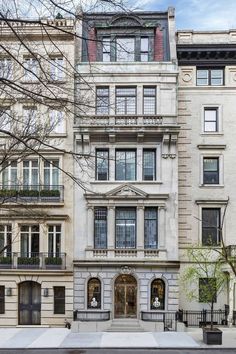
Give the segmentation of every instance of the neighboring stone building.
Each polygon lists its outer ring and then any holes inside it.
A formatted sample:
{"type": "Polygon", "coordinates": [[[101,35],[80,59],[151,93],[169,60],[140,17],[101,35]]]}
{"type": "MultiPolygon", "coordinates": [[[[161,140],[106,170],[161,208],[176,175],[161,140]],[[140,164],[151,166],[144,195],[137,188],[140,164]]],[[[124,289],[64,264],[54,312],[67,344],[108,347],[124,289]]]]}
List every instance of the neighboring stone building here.
{"type": "MultiPolygon", "coordinates": [[[[84,321],[73,323],[78,330],[101,330],[109,327],[111,322],[102,320],[128,318],[152,320],[155,322],[141,322],[144,328],[154,329],[157,311],[178,311],[178,281],[179,269],[178,246],[178,160],[176,146],[179,129],[177,122],[177,105],[176,100],[177,76],[174,9],[170,8],[167,12],[136,12],[132,14],[106,13],[82,14],[84,21],[78,23],[77,33],[83,37],[83,41],[78,41],[76,52],[78,74],[76,80],[78,102],[87,102],[87,107],[80,108],[77,112],[74,129],[74,135],[77,152],[88,156],[79,165],[75,165],[75,174],[79,179],[83,179],[86,190],[76,189],[74,203],[74,227],[75,231],[74,256],[74,306],[76,310],[76,319],[84,321]],[[86,320],[90,321],[87,329],[86,320]]],[[[113,322],[114,329],[119,327],[119,322],[113,322]]]]}
{"type": "MultiPolygon", "coordinates": [[[[178,142],[179,164],[179,238],[180,258],[182,267],[186,266],[184,252],[189,245],[200,244],[207,247],[209,244],[216,245],[220,243],[220,230],[225,208],[229,200],[224,222],[222,236],[226,245],[234,245],[230,250],[235,250],[235,229],[236,195],[234,190],[236,170],[234,162],[235,140],[235,121],[236,111],[235,100],[236,78],[236,31],[199,32],[195,31],[178,31],[177,36],[177,47],[179,71],[178,104],[178,123],[181,128],[178,142]]],[[[235,307],[235,277],[226,265],[225,270],[230,273],[231,278],[228,289],[218,297],[215,305],[215,309],[223,309],[224,304],[229,304],[231,314],[235,307]]],[[[181,292],[180,301],[180,307],[186,310],[206,308],[206,304],[202,303],[199,297],[199,303],[189,302],[181,292]]]]}
{"type": "Polygon", "coordinates": [[[72,172],[73,159],[62,150],[72,150],[73,146],[72,128],[73,124],[73,108],[72,104],[74,88],[74,38],[72,34],[74,29],[74,21],[62,19],[59,20],[45,20],[44,24],[15,22],[10,24],[2,21],[0,25],[1,29],[0,74],[1,78],[0,89],[1,124],[0,147],[1,158],[0,207],[0,247],[3,251],[0,256],[0,326],[33,325],[41,325],[64,326],[65,319],[71,320],[73,308],[73,228],[72,220],[73,212],[73,182],[63,171],[72,172]],[[29,149],[25,150],[24,145],[17,144],[17,140],[6,135],[3,131],[10,132],[18,138],[28,143],[29,149]],[[40,145],[33,137],[41,139],[40,145]]]}

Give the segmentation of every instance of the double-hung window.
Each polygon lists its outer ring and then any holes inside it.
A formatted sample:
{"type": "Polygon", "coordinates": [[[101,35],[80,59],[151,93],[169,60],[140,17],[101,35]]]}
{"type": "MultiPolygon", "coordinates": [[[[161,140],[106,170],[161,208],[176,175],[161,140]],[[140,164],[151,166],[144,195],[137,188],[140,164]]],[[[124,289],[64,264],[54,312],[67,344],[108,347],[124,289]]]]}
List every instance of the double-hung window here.
{"type": "Polygon", "coordinates": [[[198,68],[197,71],[197,85],[200,86],[222,86],[224,83],[224,72],[223,68],[198,68]]]}
{"type": "Polygon", "coordinates": [[[156,114],[156,87],[144,87],[143,90],[143,113],[146,115],[152,115],[156,114]]]}
{"type": "Polygon", "coordinates": [[[4,250],[1,254],[1,255],[6,256],[11,256],[12,246],[12,226],[10,225],[0,225],[0,250],[4,250]]]}
{"type": "Polygon", "coordinates": [[[38,160],[24,160],[23,163],[23,183],[24,189],[37,189],[39,184],[39,167],[38,160]]]}
{"type": "Polygon", "coordinates": [[[65,79],[65,72],[64,61],[63,57],[54,57],[56,58],[51,58],[50,63],[50,79],[53,81],[61,81],[65,79]]]}
{"type": "Polygon", "coordinates": [[[116,60],[119,62],[130,62],[135,61],[135,38],[133,37],[117,37],[116,40],[116,60]]]}
{"type": "Polygon", "coordinates": [[[46,160],[48,161],[44,161],[44,188],[47,189],[57,189],[59,184],[59,160],[46,160]]]}
{"type": "Polygon", "coordinates": [[[2,181],[3,189],[17,188],[18,179],[17,172],[17,161],[11,161],[9,162],[3,163],[2,170],[2,181]]]}
{"type": "Polygon", "coordinates": [[[116,87],[116,114],[127,115],[132,115],[136,114],[136,103],[137,99],[136,94],[136,87],[116,87]]]}
{"type": "Polygon", "coordinates": [[[213,245],[218,245],[220,241],[220,208],[203,208],[202,211],[202,243],[204,246],[213,245]]]}
{"type": "Polygon", "coordinates": [[[50,120],[49,129],[49,133],[53,132],[58,134],[62,134],[65,133],[65,127],[64,112],[59,110],[50,110],[49,114],[50,120]]]}
{"type": "Polygon", "coordinates": [[[217,293],[216,282],[216,278],[199,278],[199,302],[204,303],[208,303],[213,301],[215,304],[217,301],[217,293]]]}
{"type": "Polygon", "coordinates": [[[96,114],[101,115],[108,115],[109,113],[109,87],[97,87],[96,94],[96,114]]]}
{"type": "Polygon", "coordinates": [[[116,208],[116,221],[115,219],[116,225],[116,248],[135,248],[136,246],[136,209],[134,208],[124,208],[118,207],[120,208],[116,208]]]}
{"type": "Polygon", "coordinates": [[[130,150],[117,149],[116,152],[116,170],[115,172],[116,180],[136,180],[136,150],[130,150]]]}
{"type": "Polygon", "coordinates": [[[24,61],[23,66],[24,64],[24,77],[25,81],[36,81],[38,80],[39,72],[39,63],[37,59],[35,58],[25,58],[24,61]]]}
{"type": "Polygon", "coordinates": [[[204,157],[203,160],[203,184],[219,184],[219,158],[217,157],[204,157]]]}
{"type": "Polygon", "coordinates": [[[96,152],[96,180],[108,180],[109,178],[109,150],[107,149],[97,149],[96,152]]]}
{"type": "Polygon", "coordinates": [[[210,107],[205,107],[204,110],[204,132],[216,132],[219,130],[218,113],[218,108],[210,107]]]}
{"type": "Polygon", "coordinates": [[[107,247],[107,208],[105,207],[96,207],[94,210],[94,248],[97,249],[103,249],[107,247]]]}
{"type": "Polygon", "coordinates": [[[22,225],[20,230],[21,250],[21,256],[24,257],[31,257],[33,258],[38,257],[39,249],[39,225],[22,225]]]}
{"type": "Polygon", "coordinates": [[[154,181],[156,178],[156,150],[154,149],[144,149],[143,152],[143,180],[150,181],[154,181]]]}
{"type": "Polygon", "coordinates": [[[140,46],[140,58],[141,62],[148,62],[149,60],[149,38],[147,37],[141,37],[140,46]]]}
{"type": "Polygon", "coordinates": [[[102,56],[103,62],[110,62],[111,60],[111,42],[110,37],[103,37],[102,42],[102,48],[103,58],[102,56]]]}
{"type": "Polygon", "coordinates": [[[157,249],[158,247],[158,217],[157,208],[153,207],[147,207],[144,214],[145,218],[144,223],[144,247],[148,249],[157,249]]]}
{"type": "Polygon", "coordinates": [[[48,225],[48,249],[49,257],[58,257],[60,256],[61,248],[61,225],[48,225]]]}

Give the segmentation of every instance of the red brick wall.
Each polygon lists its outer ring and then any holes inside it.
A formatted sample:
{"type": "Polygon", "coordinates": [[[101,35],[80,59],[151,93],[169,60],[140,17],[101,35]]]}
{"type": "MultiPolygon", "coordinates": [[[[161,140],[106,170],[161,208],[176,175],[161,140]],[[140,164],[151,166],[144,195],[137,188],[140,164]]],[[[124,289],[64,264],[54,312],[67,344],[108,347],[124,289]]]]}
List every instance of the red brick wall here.
{"type": "Polygon", "coordinates": [[[88,39],[89,37],[88,44],[88,56],[89,62],[93,62],[96,61],[97,51],[96,33],[96,29],[95,28],[91,28],[89,31],[89,34],[88,39]]]}
{"type": "Polygon", "coordinates": [[[155,31],[154,48],[154,61],[163,61],[164,59],[163,41],[163,33],[158,26],[155,31]]]}

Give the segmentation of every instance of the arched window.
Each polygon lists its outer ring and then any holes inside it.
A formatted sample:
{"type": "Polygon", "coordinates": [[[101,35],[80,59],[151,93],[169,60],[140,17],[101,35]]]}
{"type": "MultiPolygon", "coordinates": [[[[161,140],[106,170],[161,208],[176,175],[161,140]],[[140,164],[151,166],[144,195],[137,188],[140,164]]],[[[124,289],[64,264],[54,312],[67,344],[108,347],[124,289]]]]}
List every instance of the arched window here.
{"type": "Polygon", "coordinates": [[[88,282],[87,289],[87,308],[92,309],[101,309],[101,283],[99,279],[95,278],[91,278],[88,282]]]}
{"type": "Polygon", "coordinates": [[[150,303],[151,310],[164,310],[165,306],[165,284],[163,280],[161,279],[154,279],[151,284],[151,305],[150,303]]]}

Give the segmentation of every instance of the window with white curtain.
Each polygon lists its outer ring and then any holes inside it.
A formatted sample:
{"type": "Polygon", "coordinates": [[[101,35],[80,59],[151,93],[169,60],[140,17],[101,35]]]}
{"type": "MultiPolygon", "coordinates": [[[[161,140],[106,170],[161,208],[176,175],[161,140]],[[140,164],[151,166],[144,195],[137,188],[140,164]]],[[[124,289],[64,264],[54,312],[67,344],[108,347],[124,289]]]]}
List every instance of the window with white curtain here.
{"type": "Polygon", "coordinates": [[[49,256],[53,257],[57,257],[60,255],[61,249],[61,225],[48,225],[48,250],[49,256]]]}
{"type": "Polygon", "coordinates": [[[54,160],[55,159],[51,160],[44,161],[44,187],[50,189],[58,189],[55,187],[58,187],[59,183],[59,160],[56,159],[54,160]]]}
{"type": "Polygon", "coordinates": [[[8,224],[6,225],[1,224],[0,227],[0,250],[4,249],[4,251],[0,254],[3,256],[11,256],[12,246],[11,248],[12,242],[12,225],[8,224]],[[3,248],[6,247],[5,249],[3,248]]]}
{"type": "Polygon", "coordinates": [[[20,246],[21,252],[21,256],[24,257],[35,257],[39,252],[39,225],[21,225],[20,232],[20,236],[21,248],[20,246]]]}
{"type": "Polygon", "coordinates": [[[59,110],[50,110],[49,114],[50,120],[50,127],[49,125],[50,132],[55,132],[53,133],[61,134],[65,133],[65,125],[64,112],[59,110]]]}
{"type": "Polygon", "coordinates": [[[11,161],[3,163],[2,170],[2,181],[3,189],[14,188],[16,188],[18,182],[17,173],[17,161],[11,161]]]}
{"type": "Polygon", "coordinates": [[[36,160],[24,160],[23,163],[23,182],[24,188],[27,188],[28,187],[36,190],[39,184],[39,164],[38,160],[34,159],[36,160]]]}
{"type": "Polygon", "coordinates": [[[54,57],[56,58],[51,58],[50,63],[50,76],[51,80],[56,81],[61,81],[65,79],[65,69],[64,58],[62,57],[54,57]]]}

